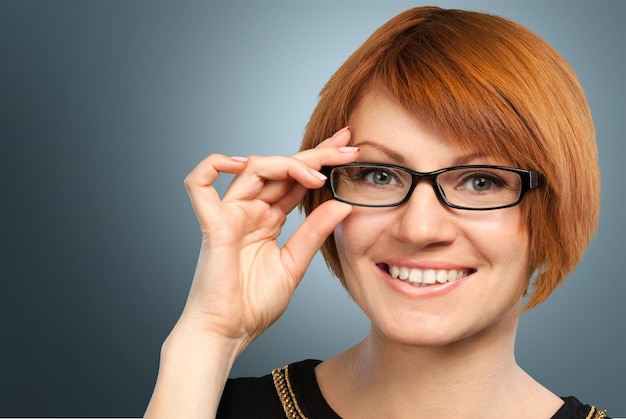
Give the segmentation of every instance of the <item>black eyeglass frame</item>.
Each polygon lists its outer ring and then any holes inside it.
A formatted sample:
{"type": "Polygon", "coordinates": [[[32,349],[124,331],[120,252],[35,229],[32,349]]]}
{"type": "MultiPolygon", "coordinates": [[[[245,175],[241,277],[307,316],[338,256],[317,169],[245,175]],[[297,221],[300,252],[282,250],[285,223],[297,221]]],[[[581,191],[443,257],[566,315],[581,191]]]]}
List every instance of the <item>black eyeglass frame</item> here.
{"type": "Polygon", "coordinates": [[[357,206],[368,207],[394,207],[399,206],[407,202],[419,182],[423,181],[427,181],[433,188],[437,197],[448,207],[456,209],[482,211],[506,208],[515,206],[520,203],[526,192],[539,186],[541,174],[537,171],[533,170],[527,170],[495,165],[468,165],[454,166],[440,169],[430,172],[419,172],[397,165],[380,163],[360,162],[331,166],[323,166],[320,171],[327,177],[326,186],[336,200],[357,206]],[[447,199],[444,192],[437,181],[439,175],[446,172],[460,169],[497,169],[515,173],[520,177],[521,183],[521,188],[517,199],[512,203],[495,207],[477,208],[460,206],[450,203],[447,199]],[[342,198],[338,196],[333,188],[331,172],[336,168],[349,167],[359,167],[357,166],[379,167],[402,171],[411,175],[411,185],[403,199],[397,202],[389,204],[365,204],[353,202],[342,198]]]}

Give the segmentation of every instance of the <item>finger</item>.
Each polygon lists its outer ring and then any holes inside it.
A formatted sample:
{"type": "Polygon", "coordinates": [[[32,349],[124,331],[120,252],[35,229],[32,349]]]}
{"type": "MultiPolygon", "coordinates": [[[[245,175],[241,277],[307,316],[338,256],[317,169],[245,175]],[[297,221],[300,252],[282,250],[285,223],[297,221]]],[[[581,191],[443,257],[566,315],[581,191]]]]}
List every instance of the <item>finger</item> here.
{"type": "MultiPolygon", "coordinates": [[[[294,182],[282,181],[267,181],[264,186],[263,191],[259,193],[258,199],[262,199],[266,202],[281,209],[285,213],[289,213],[298,203],[303,197],[306,189],[294,182]]],[[[358,153],[358,148],[342,146],[344,147],[328,147],[324,150],[319,150],[311,151],[306,159],[310,162],[316,161],[320,162],[324,161],[328,165],[344,163],[355,160],[358,153]],[[335,158],[322,157],[328,155],[338,155],[338,160],[335,158]]],[[[319,186],[323,187],[326,181],[325,177],[319,172],[315,170],[314,175],[325,182],[319,186]]],[[[327,140],[333,140],[338,137],[343,136],[345,142],[345,137],[349,137],[349,132],[347,128],[342,134],[327,140]]],[[[293,158],[303,159],[302,155],[296,156],[293,158]]]]}
{"type": "MultiPolygon", "coordinates": [[[[259,199],[270,204],[281,200],[283,196],[291,191],[295,181],[306,188],[318,188],[324,185],[326,179],[319,171],[322,166],[348,163],[356,160],[358,156],[358,148],[346,146],[349,142],[351,137],[350,129],[346,127],[321,143],[316,148],[303,151],[289,157],[285,156],[251,157],[244,172],[233,180],[224,196],[224,200],[241,200],[259,199]],[[298,161],[306,164],[297,164],[298,161]]],[[[286,208],[293,207],[288,204],[280,206],[286,208]]]]}
{"type": "MultiPolygon", "coordinates": [[[[358,148],[344,146],[339,148],[327,146],[325,150],[311,149],[294,156],[294,158],[303,160],[321,170],[324,165],[344,164],[356,160],[358,155],[358,148]]],[[[259,198],[263,197],[266,202],[271,203],[276,203],[281,200],[280,207],[287,212],[291,211],[304,196],[304,191],[300,186],[292,182],[266,182],[264,190],[259,194],[259,198]]],[[[312,173],[324,182],[317,187],[323,187],[326,182],[325,176],[317,170],[312,167],[312,173]]]]}
{"type": "Polygon", "coordinates": [[[358,158],[358,148],[342,146],[343,147],[320,147],[304,151],[290,157],[285,156],[251,157],[245,170],[233,180],[223,199],[233,200],[240,199],[260,199],[268,203],[273,203],[290,190],[292,181],[296,181],[306,188],[312,189],[323,186],[326,179],[319,171],[325,165],[343,164],[354,161],[358,158]],[[270,183],[267,181],[285,181],[285,184],[275,183],[270,183]]]}
{"type": "Polygon", "coordinates": [[[324,242],[338,224],[350,214],[353,208],[352,206],[335,200],[331,200],[325,202],[316,208],[305,220],[288,240],[281,251],[281,256],[286,270],[291,273],[292,280],[299,282],[303,276],[314,255],[320,248],[324,242]]]}
{"type": "Polygon", "coordinates": [[[301,185],[295,182],[288,191],[284,194],[276,201],[271,205],[276,208],[288,215],[298,204],[303,198],[308,188],[305,188],[301,185]]]}
{"type": "Polygon", "coordinates": [[[325,181],[325,176],[310,167],[302,161],[288,156],[270,156],[266,157],[250,157],[245,168],[231,183],[222,200],[227,201],[261,199],[268,203],[273,203],[288,191],[294,181],[307,188],[317,188],[323,185],[325,181]]]}
{"type": "Polygon", "coordinates": [[[212,186],[213,182],[218,178],[220,172],[235,174],[241,173],[247,165],[247,159],[236,157],[232,158],[218,154],[214,154],[206,158],[195,167],[183,181],[190,197],[195,212],[201,224],[204,225],[211,219],[218,219],[220,207],[220,198],[218,193],[212,186]]]}
{"type": "Polygon", "coordinates": [[[330,137],[329,137],[315,147],[325,146],[332,147],[339,147],[348,145],[350,141],[351,137],[351,130],[349,126],[346,126],[336,132],[330,137]]]}
{"type": "Polygon", "coordinates": [[[219,172],[223,172],[227,173],[236,174],[240,173],[245,167],[248,159],[243,157],[229,157],[219,154],[212,154],[200,162],[188,175],[185,179],[185,186],[210,186],[215,180],[219,176],[219,172]]]}
{"type": "Polygon", "coordinates": [[[282,181],[266,181],[265,185],[262,192],[258,195],[258,199],[260,199],[272,205],[279,201],[280,201],[294,189],[302,189],[307,190],[295,180],[289,179],[282,181]]]}
{"type": "Polygon", "coordinates": [[[294,158],[307,162],[313,168],[318,170],[323,166],[343,164],[348,162],[355,161],[358,156],[358,148],[349,146],[351,138],[351,131],[349,127],[345,127],[327,139],[323,141],[314,148],[301,151],[293,155],[294,158]]]}

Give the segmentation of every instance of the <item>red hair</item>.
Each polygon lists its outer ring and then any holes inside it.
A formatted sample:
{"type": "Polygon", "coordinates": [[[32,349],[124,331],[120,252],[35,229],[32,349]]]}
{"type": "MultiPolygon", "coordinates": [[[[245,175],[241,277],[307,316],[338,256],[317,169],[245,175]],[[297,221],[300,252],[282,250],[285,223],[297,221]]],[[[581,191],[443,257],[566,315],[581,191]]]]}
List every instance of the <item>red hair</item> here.
{"type": "MultiPolygon", "coordinates": [[[[528,193],[520,204],[529,230],[531,263],[528,276],[537,271],[527,309],[542,303],[576,266],[596,229],[599,212],[600,179],[594,128],[588,104],[574,72],[560,55],[543,40],[525,28],[507,19],[483,13],[427,7],[420,7],[403,12],[379,28],[333,75],[321,92],[319,102],[308,123],[300,149],[312,148],[347,124],[351,113],[372,81],[381,82],[404,108],[436,126],[451,141],[465,149],[480,150],[513,166],[540,171],[543,186],[528,193]]],[[[345,284],[332,235],[322,248],[324,258],[335,275],[345,284]]],[[[330,196],[323,190],[311,190],[300,204],[307,214],[330,196]]]]}

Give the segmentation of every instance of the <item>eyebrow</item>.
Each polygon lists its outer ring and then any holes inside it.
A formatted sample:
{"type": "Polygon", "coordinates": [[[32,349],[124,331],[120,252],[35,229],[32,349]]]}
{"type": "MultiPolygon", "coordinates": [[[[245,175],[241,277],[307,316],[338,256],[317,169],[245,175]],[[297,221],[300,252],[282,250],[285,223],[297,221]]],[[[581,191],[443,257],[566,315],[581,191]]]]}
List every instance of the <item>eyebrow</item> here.
{"type": "MultiPolygon", "coordinates": [[[[381,144],[371,141],[366,140],[353,145],[358,147],[367,146],[371,147],[383,153],[389,157],[392,161],[401,163],[402,166],[408,164],[404,156],[404,155],[385,146],[381,144]]],[[[481,152],[474,152],[469,154],[456,157],[452,162],[451,166],[457,166],[470,164],[473,161],[481,158],[485,158],[487,156],[481,152]]]]}
{"type": "Polygon", "coordinates": [[[385,154],[394,161],[403,163],[406,163],[405,159],[403,155],[383,145],[371,141],[365,140],[353,145],[357,147],[369,146],[385,154]]]}

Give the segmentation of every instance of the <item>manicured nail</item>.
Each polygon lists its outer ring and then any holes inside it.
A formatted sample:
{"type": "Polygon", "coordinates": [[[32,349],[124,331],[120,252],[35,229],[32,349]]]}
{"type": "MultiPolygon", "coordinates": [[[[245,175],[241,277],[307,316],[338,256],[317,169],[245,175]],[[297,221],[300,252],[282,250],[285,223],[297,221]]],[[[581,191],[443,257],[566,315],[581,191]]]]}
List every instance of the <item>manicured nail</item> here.
{"type": "Polygon", "coordinates": [[[246,163],[248,160],[249,159],[245,157],[233,156],[229,158],[230,159],[237,162],[246,163]]]}
{"type": "Polygon", "coordinates": [[[328,178],[323,174],[313,169],[309,169],[311,174],[318,179],[324,181],[328,178]]]}
{"type": "Polygon", "coordinates": [[[349,131],[351,127],[347,126],[343,128],[338,131],[334,134],[333,135],[332,137],[335,137],[346,131],[349,131]]]}
{"type": "Polygon", "coordinates": [[[359,149],[358,147],[349,146],[345,146],[343,147],[339,147],[338,150],[339,151],[343,153],[354,153],[360,150],[359,149]]]}

